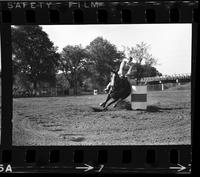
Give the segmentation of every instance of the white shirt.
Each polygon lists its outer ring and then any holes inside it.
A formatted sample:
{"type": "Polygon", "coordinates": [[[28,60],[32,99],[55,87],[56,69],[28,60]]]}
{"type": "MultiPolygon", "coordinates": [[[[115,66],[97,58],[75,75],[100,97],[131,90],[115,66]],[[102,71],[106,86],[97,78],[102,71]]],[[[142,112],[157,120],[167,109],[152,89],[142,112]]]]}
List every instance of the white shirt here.
{"type": "Polygon", "coordinates": [[[120,65],[120,67],[118,73],[120,77],[122,76],[126,76],[124,75],[130,74],[131,70],[133,66],[133,62],[130,62],[129,64],[129,59],[125,58],[126,59],[123,59],[120,65]],[[125,73],[125,68],[128,67],[128,69],[129,69],[127,73],[125,73]]]}

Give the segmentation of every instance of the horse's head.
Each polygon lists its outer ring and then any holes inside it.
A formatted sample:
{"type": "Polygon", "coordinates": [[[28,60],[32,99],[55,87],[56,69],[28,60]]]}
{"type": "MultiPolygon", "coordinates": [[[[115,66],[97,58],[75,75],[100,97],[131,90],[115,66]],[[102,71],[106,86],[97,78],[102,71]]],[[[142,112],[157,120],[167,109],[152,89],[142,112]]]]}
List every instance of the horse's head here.
{"type": "Polygon", "coordinates": [[[119,89],[120,85],[120,78],[117,71],[113,70],[111,70],[111,92],[119,89]]]}

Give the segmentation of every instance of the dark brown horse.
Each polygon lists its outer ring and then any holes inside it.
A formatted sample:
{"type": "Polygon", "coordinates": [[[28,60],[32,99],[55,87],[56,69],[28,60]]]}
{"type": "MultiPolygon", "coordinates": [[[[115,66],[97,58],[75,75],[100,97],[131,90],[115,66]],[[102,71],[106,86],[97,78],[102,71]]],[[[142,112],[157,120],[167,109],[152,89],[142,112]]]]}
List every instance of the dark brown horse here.
{"type": "Polygon", "coordinates": [[[112,84],[108,93],[108,95],[106,101],[100,104],[104,109],[107,109],[111,104],[116,103],[112,106],[115,107],[116,107],[118,103],[119,103],[123,100],[127,98],[131,93],[131,85],[126,77],[119,77],[118,73],[117,72],[112,70],[113,84],[112,84]],[[112,100],[108,105],[107,103],[111,98],[112,100]]]}

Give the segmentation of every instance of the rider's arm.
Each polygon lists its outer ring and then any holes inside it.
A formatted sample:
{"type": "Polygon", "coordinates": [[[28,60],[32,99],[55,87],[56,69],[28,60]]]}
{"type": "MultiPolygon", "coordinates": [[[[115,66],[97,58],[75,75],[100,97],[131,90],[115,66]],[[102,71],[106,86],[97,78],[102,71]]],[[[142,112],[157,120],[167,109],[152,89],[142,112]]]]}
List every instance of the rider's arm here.
{"type": "Polygon", "coordinates": [[[126,76],[130,75],[131,73],[131,71],[133,67],[133,65],[130,65],[129,69],[126,74],[126,76]]]}

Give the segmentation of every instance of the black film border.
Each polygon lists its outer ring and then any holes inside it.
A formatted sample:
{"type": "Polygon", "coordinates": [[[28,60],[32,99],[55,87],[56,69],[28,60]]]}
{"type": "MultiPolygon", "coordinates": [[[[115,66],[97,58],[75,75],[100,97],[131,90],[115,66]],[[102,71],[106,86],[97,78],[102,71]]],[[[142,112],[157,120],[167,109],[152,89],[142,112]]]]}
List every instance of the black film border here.
{"type": "MultiPolygon", "coordinates": [[[[0,9],[1,38],[2,54],[2,122],[1,135],[0,158],[0,164],[12,164],[13,171],[20,172],[28,171],[29,172],[53,172],[58,171],[66,173],[83,173],[89,165],[92,169],[85,172],[93,172],[112,173],[112,172],[131,173],[190,173],[192,161],[191,158],[196,156],[192,154],[192,149],[197,152],[197,146],[184,145],[138,146],[73,146],[36,146],[38,147],[30,146],[12,146],[12,81],[11,36],[11,25],[37,25],[46,24],[50,25],[61,24],[140,24],[163,23],[193,23],[193,53],[192,59],[193,77],[192,88],[193,92],[192,101],[192,135],[196,137],[198,133],[196,120],[195,116],[198,110],[195,106],[195,100],[198,84],[196,84],[197,76],[196,72],[197,68],[197,46],[199,46],[199,7],[197,1],[163,1],[148,1],[134,2],[130,1],[126,2],[117,1],[113,2],[97,2],[91,1],[71,2],[45,2],[41,3],[35,2],[22,2],[18,3],[13,1],[11,2],[0,2],[0,9]]],[[[196,145],[196,139],[192,138],[192,144],[196,145]]]]}

